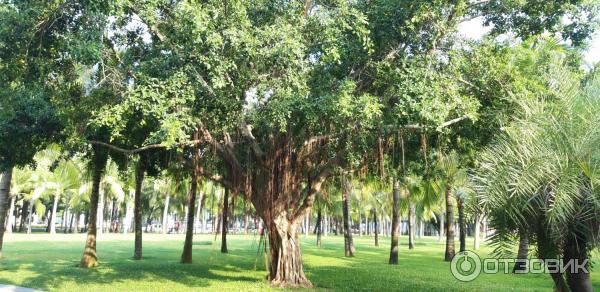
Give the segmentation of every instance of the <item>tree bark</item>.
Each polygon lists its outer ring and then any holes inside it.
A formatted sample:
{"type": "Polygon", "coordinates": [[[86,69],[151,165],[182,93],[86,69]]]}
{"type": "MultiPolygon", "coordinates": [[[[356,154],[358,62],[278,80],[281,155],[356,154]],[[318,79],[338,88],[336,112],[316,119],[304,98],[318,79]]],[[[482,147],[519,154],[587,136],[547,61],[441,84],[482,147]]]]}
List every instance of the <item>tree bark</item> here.
{"type": "Polygon", "coordinates": [[[32,226],[33,220],[32,216],[33,214],[33,210],[34,200],[32,199],[30,200],[29,200],[27,216],[27,234],[31,234],[32,232],[32,226]]]}
{"type": "Polygon", "coordinates": [[[86,243],[81,261],[79,266],[83,268],[89,268],[97,266],[98,262],[96,250],[97,221],[99,197],[99,190],[101,178],[106,164],[106,154],[99,153],[100,151],[94,147],[94,161],[92,179],[92,188],[90,198],[90,208],[87,223],[88,222],[86,243]]]}
{"type": "Polygon", "coordinates": [[[480,247],[480,240],[481,242],[480,233],[481,220],[481,216],[480,214],[476,214],[475,219],[474,241],[474,250],[478,250],[480,247]]]}
{"type": "Polygon", "coordinates": [[[408,211],[408,230],[409,242],[408,240],[409,249],[414,249],[415,231],[416,216],[415,212],[416,207],[414,203],[410,201],[408,211]]]}
{"type": "Polygon", "coordinates": [[[579,231],[577,231],[573,234],[569,235],[565,243],[564,254],[564,265],[570,261],[572,262],[571,268],[577,266],[576,264],[584,266],[587,271],[581,270],[577,270],[570,268],[566,268],[566,275],[567,283],[571,291],[584,292],[593,292],[593,289],[589,272],[590,267],[587,246],[588,238],[579,231]]]}
{"type": "Polygon", "coordinates": [[[228,226],[229,194],[230,190],[226,188],[224,192],[223,209],[222,213],[221,228],[222,226],[221,235],[221,251],[222,253],[226,253],[228,252],[227,247],[227,238],[228,226]]]}
{"type": "Polygon", "coordinates": [[[142,260],[142,186],[144,178],[145,172],[144,162],[141,156],[136,168],[135,181],[134,213],[135,242],[134,245],[134,253],[133,260],[142,260]]]}
{"type": "Polygon", "coordinates": [[[344,237],[345,257],[354,257],[354,248],[353,244],[352,233],[350,224],[349,203],[349,188],[347,179],[344,173],[342,176],[342,191],[343,213],[344,237]]]}
{"type": "Polygon", "coordinates": [[[398,252],[399,230],[399,223],[400,218],[399,213],[399,182],[396,180],[394,180],[393,185],[393,192],[392,194],[393,198],[392,219],[391,242],[391,247],[389,260],[389,264],[398,265],[398,252]]]}
{"type": "Polygon", "coordinates": [[[165,200],[163,212],[162,225],[162,233],[165,234],[168,232],[168,213],[170,198],[170,194],[167,194],[165,200]]]}
{"type": "Polygon", "coordinates": [[[439,221],[440,225],[439,226],[439,232],[438,237],[439,241],[441,241],[445,234],[445,218],[446,214],[443,212],[441,212],[439,217],[439,221]]]}
{"type": "Polygon", "coordinates": [[[97,233],[101,235],[104,231],[104,209],[105,207],[104,194],[103,192],[99,192],[99,197],[97,219],[97,233]]]}
{"type": "MultiPolygon", "coordinates": [[[[5,231],[7,233],[12,233],[15,220],[14,211],[15,213],[15,200],[16,194],[15,196],[11,196],[10,201],[7,220],[8,220],[5,231]]],[[[1,248],[0,250],[1,252],[1,248]]]]}
{"type": "Polygon", "coordinates": [[[5,222],[8,205],[10,194],[10,188],[12,177],[12,167],[2,173],[2,177],[0,181],[0,260],[2,257],[3,238],[5,230],[5,222]]]}
{"type": "Polygon", "coordinates": [[[315,226],[315,230],[314,230],[317,235],[317,247],[320,248],[321,246],[322,227],[323,223],[322,222],[322,211],[320,207],[319,207],[317,211],[317,218],[315,226]]]}
{"type": "Polygon", "coordinates": [[[379,246],[378,230],[379,230],[377,219],[377,213],[376,208],[372,208],[373,220],[374,226],[373,224],[374,236],[374,242],[375,246],[379,246]]]}
{"type": "Polygon", "coordinates": [[[527,231],[521,228],[519,231],[519,243],[517,257],[515,264],[513,268],[513,273],[522,273],[526,271],[526,261],[528,257],[528,253],[529,239],[527,231]]]}
{"type": "Polygon", "coordinates": [[[297,220],[302,220],[302,218],[296,218],[291,221],[287,219],[287,211],[281,213],[274,217],[268,216],[264,220],[268,228],[270,248],[270,272],[269,279],[273,285],[283,287],[301,287],[308,288],[312,287],[312,283],[307,279],[304,273],[301,255],[300,243],[297,232],[297,220]]]}
{"type": "Polygon", "coordinates": [[[445,261],[452,261],[455,254],[454,233],[454,212],[453,201],[452,203],[453,197],[451,191],[451,184],[448,182],[445,189],[446,209],[446,244],[445,257],[445,261]]]}
{"type": "Polygon", "coordinates": [[[50,215],[50,223],[49,221],[50,227],[50,234],[56,234],[55,221],[58,204],[59,199],[59,195],[55,193],[54,197],[52,211],[50,215]]]}
{"type": "Polygon", "coordinates": [[[466,249],[466,228],[465,215],[464,204],[463,199],[459,198],[457,199],[458,211],[458,217],[459,235],[460,247],[459,251],[463,253],[466,249]]]}
{"type": "Polygon", "coordinates": [[[187,219],[186,234],[183,252],[181,258],[181,263],[188,264],[192,263],[192,250],[193,244],[194,224],[195,216],[194,212],[196,200],[198,173],[197,166],[194,162],[194,170],[192,173],[192,178],[190,191],[188,199],[188,210],[187,219]]]}

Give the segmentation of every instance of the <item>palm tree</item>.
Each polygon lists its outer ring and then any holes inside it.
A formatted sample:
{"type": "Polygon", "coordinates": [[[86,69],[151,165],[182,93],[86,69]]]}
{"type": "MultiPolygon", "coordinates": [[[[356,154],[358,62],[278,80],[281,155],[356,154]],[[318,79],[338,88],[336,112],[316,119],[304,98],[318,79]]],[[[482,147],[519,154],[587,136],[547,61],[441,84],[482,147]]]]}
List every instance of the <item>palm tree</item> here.
{"type": "MultiPolygon", "coordinates": [[[[577,88],[578,80],[568,73],[558,70],[548,75],[548,85],[555,90],[557,100],[553,102],[525,100],[521,103],[523,115],[481,156],[481,164],[476,176],[479,198],[490,211],[490,223],[496,232],[491,241],[501,251],[509,247],[506,243],[515,240],[517,232],[529,232],[528,241],[537,244],[538,258],[555,258],[560,255],[566,260],[578,260],[581,264],[588,259],[590,250],[598,246],[599,238],[600,199],[599,190],[595,187],[600,177],[600,117],[599,80],[593,80],[584,88],[577,88]]],[[[592,291],[589,273],[580,270],[573,274],[568,268],[565,277],[560,273],[551,273],[556,289],[562,291],[592,291]]]]}
{"type": "Polygon", "coordinates": [[[455,245],[454,238],[455,234],[454,225],[454,211],[455,199],[453,193],[453,184],[456,176],[459,171],[459,167],[458,156],[454,151],[446,155],[441,155],[438,161],[438,168],[442,175],[444,182],[444,190],[446,205],[446,227],[445,225],[446,240],[445,261],[451,261],[455,254],[455,245]]]}

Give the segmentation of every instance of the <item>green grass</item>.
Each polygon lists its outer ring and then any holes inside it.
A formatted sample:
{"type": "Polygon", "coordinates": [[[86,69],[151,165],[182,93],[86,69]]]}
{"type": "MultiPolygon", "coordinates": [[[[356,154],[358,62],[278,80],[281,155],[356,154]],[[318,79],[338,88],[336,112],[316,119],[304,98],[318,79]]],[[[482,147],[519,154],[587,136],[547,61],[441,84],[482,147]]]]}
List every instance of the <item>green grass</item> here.
{"type": "MultiPolygon", "coordinates": [[[[264,256],[257,256],[258,237],[231,235],[228,239],[230,254],[221,254],[218,239],[215,243],[213,235],[195,235],[194,264],[184,265],[179,263],[183,242],[183,235],[164,235],[144,234],[144,260],[132,261],[133,237],[120,235],[101,235],[98,244],[100,267],[93,269],[81,269],[76,267],[83,250],[84,235],[61,235],[51,236],[43,234],[11,234],[6,236],[4,248],[4,258],[0,262],[0,283],[29,287],[45,290],[78,291],[186,291],[194,290],[211,291],[258,291],[273,290],[265,280],[264,256]]],[[[315,248],[315,237],[302,238],[303,256],[306,274],[318,290],[329,291],[539,291],[552,291],[552,281],[548,275],[527,275],[483,274],[473,282],[465,283],[455,280],[449,271],[449,263],[443,262],[443,243],[434,238],[419,239],[414,250],[408,251],[405,236],[401,238],[399,266],[388,266],[389,239],[383,238],[379,247],[374,247],[371,237],[355,237],[356,257],[348,258],[343,257],[343,237],[324,236],[322,249],[315,248]]],[[[594,288],[600,291],[600,273],[597,269],[592,275],[594,288]]],[[[491,250],[485,246],[479,254],[484,255],[491,250]]]]}

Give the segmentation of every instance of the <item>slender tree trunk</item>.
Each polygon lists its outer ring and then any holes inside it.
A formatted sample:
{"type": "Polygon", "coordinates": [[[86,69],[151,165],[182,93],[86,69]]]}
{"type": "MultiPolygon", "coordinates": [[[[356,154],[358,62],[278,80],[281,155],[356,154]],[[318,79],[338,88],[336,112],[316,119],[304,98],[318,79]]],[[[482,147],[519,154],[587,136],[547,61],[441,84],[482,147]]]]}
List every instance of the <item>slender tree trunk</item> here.
{"type": "Polygon", "coordinates": [[[22,204],[20,212],[20,213],[19,232],[23,232],[23,231],[25,227],[25,223],[27,219],[27,211],[29,208],[29,201],[27,200],[22,200],[24,201],[22,204]]]}
{"type": "MultiPolygon", "coordinates": [[[[8,212],[8,218],[7,216],[8,223],[7,221],[5,232],[8,233],[12,233],[15,221],[15,215],[14,217],[15,207],[15,197],[17,196],[11,196],[9,209],[8,212]]],[[[1,235],[0,235],[1,238],[3,236],[1,235]]],[[[1,253],[1,249],[0,247],[0,251],[1,253]]]]}
{"type": "Polygon", "coordinates": [[[249,231],[249,223],[250,219],[249,212],[248,208],[247,203],[248,202],[244,201],[244,234],[246,234],[247,235],[249,231]]]}
{"type": "Polygon", "coordinates": [[[170,194],[167,194],[164,205],[162,223],[162,233],[165,234],[168,232],[168,212],[170,200],[170,194]]]}
{"type": "Polygon", "coordinates": [[[415,212],[416,207],[414,203],[410,201],[408,211],[408,231],[409,241],[408,246],[409,244],[409,249],[414,249],[415,231],[415,225],[416,217],[415,212]]]}
{"type": "Polygon", "coordinates": [[[126,204],[126,212],[123,224],[123,234],[126,234],[130,232],[131,228],[132,219],[133,213],[133,206],[132,206],[130,201],[128,199],[128,201],[126,204]]]}
{"type": "Polygon", "coordinates": [[[399,211],[399,182],[396,180],[394,180],[393,185],[393,194],[392,192],[393,200],[392,220],[391,241],[391,248],[390,253],[389,264],[398,265],[398,249],[400,220],[399,211]]]}
{"type": "Polygon", "coordinates": [[[221,237],[222,237],[221,244],[221,251],[222,253],[226,253],[228,252],[227,247],[227,243],[228,221],[228,217],[229,195],[229,189],[225,188],[224,193],[223,209],[222,214],[222,220],[221,224],[222,228],[221,237]]]}
{"type": "Polygon", "coordinates": [[[515,264],[513,268],[513,273],[524,273],[526,270],[528,254],[529,240],[527,231],[523,229],[519,229],[519,243],[517,257],[515,264]]]}
{"type": "Polygon", "coordinates": [[[478,250],[480,247],[480,232],[481,220],[481,216],[480,214],[476,214],[475,219],[474,241],[474,250],[478,250]]]}
{"type": "Polygon", "coordinates": [[[459,234],[460,248],[460,252],[464,252],[466,249],[466,238],[467,228],[465,220],[465,217],[464,204],[463,200],[459,198],[457,201],[458,209],[458,218],[459,234]]]}
{"type": "Polygon", "coordinates": [[[94,146],[94,160],[92,180],[92,188],[90,198],[90,208],[87,223],[88,223],[87,230],[87,237],[84,252],[80,262],[80,267],[84,268],[97,267],[98,261],[96,250],[97,220],[99,200],[99,190],[101,178],[106,164],[106,154],[102,155],[98,149],[94,146]]]}
{"type": "Polygon", "coordinates": [[[321,247],[321,243],[322,227],[323,223],[322,222],[322,211],[320,207],[319,207],[317,211],[317,220],[315,226],[315,231],[317,235],[317,247],[319,248],[321,247]]]}
{"type": "Polygon", "coordinates": [[[12,167],[2,173],[2,177],[0,181],[0,259],[2,258],[2,254],[3,238],[5,230],[5,222],[7,210],[10,194],[10,188],[12,177],[12,167]]]}
{"type": "Polygon", "coordinates": [[[200,194],[200,198],[198,198],[196,209],[196,213],[194,219],[194,233],[196,233],[196,230],[199,225],[200,227],[201,221],[200,223],[200,218],[202,210],[202,200],[203,200],[205,195],[201,193],[200,194]]]}
{"type": "Polygon", "coordinates": [[[439,232],[438,237],[439,241],[441,241],[445,234],[445,218],[446,214],[443,212],[441,212],[439,218],[439,232]]]}
{"type": "Polygon", "coordinates": [[[141,157],[136,168],[135,183],[134,211],[135,242],[134,247],[134,260],[142,260],[142,188],[145,172],[144,164],[143,159],[145,159],[141,157]]]}
{"type": "Polygon", "coordinates": [[[32,198],[29,202],[28,207],[27,218],[27,234],[31,234],[32,232],[33,214],[33,209],[34,201],[32,198]]]}
{"type": "Polygon", "coordinates": [[[374,241],[375,246],[379,246],[378,229],[379,229],[377,219],[377,213],[376,208],[372,208],[373,219],[374,241]]]}
{"type": "Polygon", "coordinates": [[[74,227],[72,231],[72,233],[79,233],[79,225],[81,213],[79,210],[75,215],[74,217],[75,219],[74,223],[74,227]]]}
{"type": "MultiPolygon", "coordinates": [[[[188,199],[188,210],[187,219],[186,234],[183,252],[181,258],[181,263],[188,264],[192,263],[192,249],[193,245],[194,223],[195,217],[194,210],[195,208],[198,179],[197,158],[195,158],[194,168],[195,168],[192,174],[192,178],[190,191],[188,199]]],[[[196,156],[198,154],[193,154],[196,156]]]]}
{"type": "Polygon", "coordinates": [[[583,270],[571,269],[570,268],[566,269],[566,277],[569,288],[574,292],[593,292],[593,288],[590,277],[589,270],[591,267],[589,263],[588,248],[587,246],[588,240],[585,235],[578,231],[577,231],[572,235],[568,236],[565,245],[563,257],[566,265],[570,260],[572,263],[572,267],[578,266],[583,266],[587,271],[583,270]]]}
{"type": "Polygon", "coordinates": [[[55,220],[56,216],[57,208],[59,199],[59,195],[55,193],[54,197],[52,211],[50,215],[50,220],[49,224],[50,230],[50,234],[56,234],[55,220]]]}
{"type": "Polygon", "coordinates": [[[347,179],[344,173],[342,176],[342,189],[343,211],[344,237],[345,255],[347,257],[353,257],[354,249],[351,228],[350,224],[349,203],[349,188],[347,179]]]}
{"type": "Polygon", "coordinates": [[[448,182],[445,189],[446,209],[446,242],[445,261],[452,261],[455,254],[454,233],[454,214],[453,197],[451,191],[451,184],[448,182]]]}

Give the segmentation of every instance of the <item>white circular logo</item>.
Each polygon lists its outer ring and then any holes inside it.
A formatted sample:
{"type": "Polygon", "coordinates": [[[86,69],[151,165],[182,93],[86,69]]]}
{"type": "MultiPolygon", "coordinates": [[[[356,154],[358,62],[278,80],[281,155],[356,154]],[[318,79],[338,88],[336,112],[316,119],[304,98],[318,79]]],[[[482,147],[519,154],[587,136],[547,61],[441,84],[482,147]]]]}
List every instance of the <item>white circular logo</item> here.
{"type": "Polygon", "coordinates": [[[471,281],[478,277],[482,269],[482,265],[480,257],[475,253],[471,251],[465,251],[459,253],[454,256],[451,262],[451,273],[457,280],[465,282],[471,281]]]}

